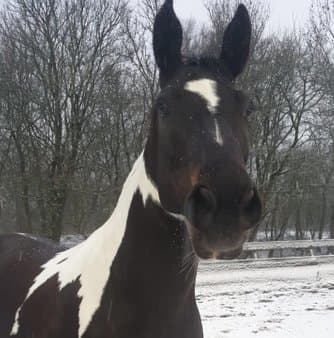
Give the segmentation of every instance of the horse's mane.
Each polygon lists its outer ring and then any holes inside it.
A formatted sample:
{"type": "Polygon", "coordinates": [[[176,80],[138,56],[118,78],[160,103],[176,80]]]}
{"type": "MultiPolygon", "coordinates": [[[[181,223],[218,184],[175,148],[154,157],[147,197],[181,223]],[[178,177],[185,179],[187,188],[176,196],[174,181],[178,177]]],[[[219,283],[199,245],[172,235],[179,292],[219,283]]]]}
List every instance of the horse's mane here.
{"type": "Polygon", "coordinates": [[[223,75],[228,77],[230,80],[234,80],[232,76],[223,62],[221,62],[218,58],[211,56],[205,55],[201,56],[197,56],[191,55],[189,56],[184,56],[183,58],[183,62],[185,66],[198,66],[204,69],[214,73],[219,73],[223,75]]]}

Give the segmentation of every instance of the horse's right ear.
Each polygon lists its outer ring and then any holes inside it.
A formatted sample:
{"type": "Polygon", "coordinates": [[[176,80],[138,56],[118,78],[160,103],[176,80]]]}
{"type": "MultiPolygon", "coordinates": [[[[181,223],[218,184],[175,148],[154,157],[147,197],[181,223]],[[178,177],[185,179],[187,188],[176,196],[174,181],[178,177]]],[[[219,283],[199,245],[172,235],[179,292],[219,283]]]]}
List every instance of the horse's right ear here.
{"type": "Polygon", "coordinates": [[[176,15],[173,8],[173,0],[166,0],[157,15],[154,23],[153,44],[155,59],[160,71],[160,83],[163,87],[169,79],[173,76],[181,64],[182,62],[181,52],[183,33],[181,24],[176,15]]]}

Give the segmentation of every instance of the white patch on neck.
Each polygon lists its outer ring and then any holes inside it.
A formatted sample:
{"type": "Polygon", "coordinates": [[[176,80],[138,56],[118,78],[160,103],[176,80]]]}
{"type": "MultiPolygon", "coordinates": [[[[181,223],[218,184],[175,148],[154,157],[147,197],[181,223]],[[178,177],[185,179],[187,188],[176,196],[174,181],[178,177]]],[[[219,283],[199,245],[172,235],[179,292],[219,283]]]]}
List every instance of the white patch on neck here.
{"type": "Polygon", "coordinates": [[[143,153],[136,162],[124,185],[116,207],[113,213],[107,222],[93,233],[87,240],[68,250],[59,253],[42,266],[42,271],[35,279],[22,305],[16,310],[15,321],[12,327],[11,335],[16,335],[19,331],[19,319],[21,310],[26,300],[33,295],[36,290],[47,282],[52,277],[57,276],[58,282],[58,292],[62,290],[68,285],[79,279],[81,286],[77,294],[81,301],[79,308],[79,326],[78,337],[81,338],[86,331],[95,313],[99,308],[105,287],[109,278],[110,270],[115,257],[121,244],[125,233],[129,210],[134,196],[137,191],[141,192],[144,207],[149,197],[156,203],[160,205],[159,193],[146,172],[143,153]]]}
{"type": "Polygon", "coordinates": [[[217,94],[218,86],[216,81],[209,79],[201,79],[197,80],[190,81],[185,84],[185,90],[192,92],[198,95],[204,99],[207,103],[208,110],[210,111],[214,119],[215,128],[214,133],[216,142],[220,145],[223,145],[223,140],[217,119],[216,115],[217,111],[217,107],[219,106],[220,100],[219,96],[217,94]]]}

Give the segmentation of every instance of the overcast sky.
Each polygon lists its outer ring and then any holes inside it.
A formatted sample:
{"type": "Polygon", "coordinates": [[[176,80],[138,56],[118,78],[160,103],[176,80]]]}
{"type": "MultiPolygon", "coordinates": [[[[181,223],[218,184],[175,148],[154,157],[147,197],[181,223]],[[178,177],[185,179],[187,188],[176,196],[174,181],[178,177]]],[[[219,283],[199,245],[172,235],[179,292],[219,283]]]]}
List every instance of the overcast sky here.
{"type": "MultiPolygon", "coordinates": [[[[268,28],[271,31],[275,31],[279,29],[283,30],[292,28],[295,22],[297,25],[304,24],[307,20],[312,0],[264,0],[270,7],[271,13],[268,28]]],[[[176,12],[182,18],[194,18],[204,23],[207,19],[206,12],[204,8],[204,3],[211,0],[174,0],[176,12]]]]}
{"type": "MultiPolygon", "coordinates": [[[[270,6],[271,14],[267,30],[271,31],[275,31],[278,29],[284,30],[293,27],[294,23],[298,25],[303,24],[307,21],[310,5],[313,0],[264,0],[270,6]]],[[[211,0],[174,0],[176,11],[179,17],[184,19],[193,18],[200,23],[202,23],[208,20],[204,6],[204,3],[211,0]]],[[[0,0],[0,4],[6,3],[6,0],[0,0]]],[[[129,0],[135,2],[141,0],[129,0]]]]}

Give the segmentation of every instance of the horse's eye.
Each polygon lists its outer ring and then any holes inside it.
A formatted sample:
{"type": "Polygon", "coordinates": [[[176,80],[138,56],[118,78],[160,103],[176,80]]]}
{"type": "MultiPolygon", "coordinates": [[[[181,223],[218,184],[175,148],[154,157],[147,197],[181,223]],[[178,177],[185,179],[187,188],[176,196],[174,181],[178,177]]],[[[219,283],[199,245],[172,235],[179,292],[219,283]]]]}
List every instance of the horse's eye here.
{"type": "Polygon", "coordinates": [[[166,102],[162,100],[158,100],[156,104],[156,109],[160,116],[161,115],[162,117],[166,117],[168,115],[169,111],[168,106],[166,102]]]}

